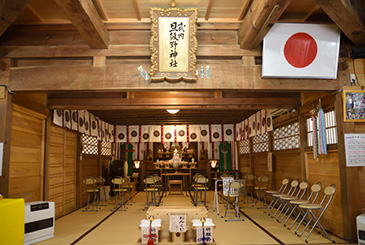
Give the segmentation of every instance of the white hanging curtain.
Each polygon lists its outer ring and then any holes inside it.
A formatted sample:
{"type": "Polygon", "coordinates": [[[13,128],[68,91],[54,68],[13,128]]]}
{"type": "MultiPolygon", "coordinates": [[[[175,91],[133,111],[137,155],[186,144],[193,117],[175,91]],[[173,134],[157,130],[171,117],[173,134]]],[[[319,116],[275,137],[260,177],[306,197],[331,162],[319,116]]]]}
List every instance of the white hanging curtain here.
{"type": "Polygon", "coordinates": [[[120,142],[124,143],[127,142],[127,127],[124,125],[117,125],[116,128],[116,142],[120,142]]]}
{"type": "MultiPolygon", "coordinates": [[[[137,125],[132,125],[130,126],[129,127],[129,142],[135,142],[133,143],[138,142],[139,142],[139,126],[137,125]]],[[[135,149],[137,148],[132,148],[135,149]]]]}
{"type": "Polygon", "coordinates": [[[223,125],[224,133],[224,141],[226,141],[230,142],[234,141],[234,125],[232,124],[225,124],[223,125]]]}
{"type": "Polygon", "coordinates": [[[153,125],[149,126],[150,128],[150,142],[161,142],[161,126],[159,125],[153,125]]]}
{"type": "Polygon", "coordinates": [[[71,110],[71,126],[72,130],[78,131],[78,110],[71,110]]]}
{"type": "Polygon", "coordinates": [[[164,130],[163,134],[164,138],[164,142],[175,142],[175,132],[174,125],[164,125],[164,130]]]}
{"type": "Polygon", "coordinates": [[[189,134],[189,142],[196,142],[200,141],[200,126],[198,125],[190,125],[188,126],[189,134]]]}
{"type": "Polygon", "coordinates": [[[222,125],[220,124],[212,124],[211,127],[211,138],[212,142],[222,142],[222,125]]]}
{"type": "Polygon", "coordinates": [[[210,137],[209,132],[209,125],[199,125],[200,129],[200,142],[209,142],[210,137]]]}
{"type": "Polygon", "coordinates": [[[85,111],[83,110],[78,110],[78,121],[79,125],[78,129],[80,133],[85,133],[85,111]]]}
{"type": "Polygon", "coordinates": [[[53,110],[53,123],[61,127],[63,127],[63,110],[53,110]]]}
{"type": "Polygon", "coordinates": [[[177,142],[186,142],[187,140],[187,126],[185,125],[177,125],[176,128],[176,133],[177,131],[176,136],[177,136],[176,139],[177,142]]]}

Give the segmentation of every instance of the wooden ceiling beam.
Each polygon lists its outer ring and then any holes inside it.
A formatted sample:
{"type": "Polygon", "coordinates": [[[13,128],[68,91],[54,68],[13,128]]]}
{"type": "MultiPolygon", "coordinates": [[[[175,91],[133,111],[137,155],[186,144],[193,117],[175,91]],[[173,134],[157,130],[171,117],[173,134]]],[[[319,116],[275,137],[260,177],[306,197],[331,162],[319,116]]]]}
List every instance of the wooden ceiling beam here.
{"type": "Polygon", "coordinates": [[[108,17],[106,13],[105,9],[102,4],[100,0],[93,0],[94,5],[101,19],[105,21],[108,21],[108,17]]]}
{"type": "Polygon", "coordinates": [[[31,0],[14,0],[6,1],[4,0],[0,2],[0,36],[4,33],[13,22],[19,17],[30,1],[31,0]]]}
{"type": "Polygon", "coordinates": [[[182,82],[178,83],[160,82],[152,83],[144,80],[137,68],[141,64],[147,72],[150,70],[151,63],[146,60],[136,64],[110,64],[103,67],[83,66],[41,67],[18,67],[10,68],[9,88],[14,91],[72,91],[97,92],[108,91],[112,92],[129,91],[165,91],[169,90],[176,91],[182,90],[187,91],[201,90],[250,91],[258,91],[277,92],[281,91],[300,92],[311,91],[315,92],[324,91],[335,91],[339,89],[339,84],[338,80],[328,79],[287,79],[261,78],[261,66],[244,66],[237,64],[211,64],[211,78],[198,78],[196,82],[192,83],[182,82]]]}
{"type": "MultiPolygon", "coordinates": [[[[92,49],[86,45],[59,45],[57,46],[0,46],[0,53],[2,57],[13,58],[40,58],[75,57],[88,57],[97,56],[120,57],[146,57],[148,60],[151,56],[150,45],[109,45],[109,49],[92,49]]],[[[239,46],[227,45],[201,45],[197,51],[197,57],[229,57],[256,56],[261,56],[262,54],[260,49],[248,50],[240,49],[239,46]]]]}
{"type": "Polygon", "coordinates": [[[326,13],[339,27],[348,38],[357,46],[365,46],[365,7],[360,0],[345,0],[316,0],[317,3],[326,13]]]}
{"type": "Polygon", "coordinates": [[[205,19],[206,21],[209,20],[211,10],[213,2],[213,0],[209,0],[206,12],[205,19]]]}
{"type": "Polygon", "coordinates": [[[254,0],[244,0],[244,2],[242,8],[240,12],[240,14],[238,18],[239,21],[242,21],[244,19],[248,12],[253,1],[254,0]]]}
{"type": "Polygon", "coordinates": [[[83,109],[106,110],[111,110],[117,108],[122,109],[120,108],[128,109],[126,108],[151,109],[179,108],[200,109],[204,108],[219,109],[249,109],[272,108],[293,108],[300,105],[300,97],[296,98],[259,98],[261,99],[253,98],[207,98],[132,98],[128,99],[110,98],[86,99],[48,99],[48,106],[53,109],[67,108],[70,109],[83,109]]]}
{"type": "Polygon", "coordinates": [[[138,0],[133,0],[133,5],[135,10],[136,16],[138,21],[141,21],[141,16],[138,3],[138,0]]]}
{"type": "Polygon", "coordinates": [[[240,47],[243,49],[248,49],[257,48],[260,44],[262,40],[267,33],[271,29],[270,25],[275,23],[279,18],[291,1],[291,0],[264,0],[260,1],[253,1],[247,14],[240,27],[238,34],[240,47]]]}
{"type": "Polygon", "coordinates": [[[98,49],[104,49],[108,48],[109,42],[109,34],[106,27],[99,16],[95,7],[91,0],[77,0],[79,1],[71,0],[56,0],[57,3],[63,10],[80,34],[85,40],[91,48],[98,49]]]}

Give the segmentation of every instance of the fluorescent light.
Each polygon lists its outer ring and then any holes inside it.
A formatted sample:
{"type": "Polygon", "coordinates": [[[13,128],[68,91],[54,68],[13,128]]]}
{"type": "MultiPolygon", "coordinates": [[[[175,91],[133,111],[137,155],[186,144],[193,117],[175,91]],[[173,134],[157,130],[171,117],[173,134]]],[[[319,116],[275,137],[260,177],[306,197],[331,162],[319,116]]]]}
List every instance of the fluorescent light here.
{"type": "Polygon", "coordinates": [[[179,109],[167,109],[165,110],[171,114],[175,114],[181,110],[179,109]]]}

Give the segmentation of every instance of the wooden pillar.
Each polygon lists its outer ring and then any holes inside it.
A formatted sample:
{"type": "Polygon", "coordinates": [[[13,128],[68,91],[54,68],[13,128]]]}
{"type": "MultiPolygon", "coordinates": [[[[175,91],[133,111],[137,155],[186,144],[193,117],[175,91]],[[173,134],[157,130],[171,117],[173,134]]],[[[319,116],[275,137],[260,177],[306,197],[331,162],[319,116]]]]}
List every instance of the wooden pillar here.
{"type": "Polygon", "coordinates": [[[309,179],[308,168],[307,156],[306,151],[307,142],[306,123],[306,117],[305,119],[300,111],[299,115],[299,120],[300,140],[300,156],[301,174],[301,178],[303,181],[309,179]]]}
{"type": "MultiPolygon", "coordinates": [[[[9,189],[9,175],[11,135],[12,116],[13,108],[12,95],[8,92],[6,88],[2,86],[0,89],[0,122],[0,140],[3,144],[2,172],[2,176],[0,176],[0,192],[4,197],[8,197],[9,189]]],[[[1,61],[0,84],[6,86],[8,81],[9,73],[8,73],[11,62],[11,59],[2,59],[1,61]]]]}
{"type": "Polygon", "coordinates": [[[82,151],[81,138],[81,134],[79,133],[77,133],[77,140],[76,161],[76,209],[78,209],[82,207],[82,199],[83,189],[82,176],[82,151]]]}
{"type": "MultiPolygon", "coordinates": [[[[344,134],[349,133],[355,133],[355,124],[352,122],[344,122],[342,90],[336,94],[335,109],[336,113],[338,144],[339,165],[340,173],[341,193],[344,239],[351,242],[355,242],[357,238],[356,219],[357,215],[361,214],[360,186],[359,173],[360,167],[346,167],[346,156],[345,149],[344,134]]],[[[340,78],[339,79],[341,87],[342,86],[349,82],[349,76],[348,69],[344,70],[340,70],[339,73],[340,78]]]]}

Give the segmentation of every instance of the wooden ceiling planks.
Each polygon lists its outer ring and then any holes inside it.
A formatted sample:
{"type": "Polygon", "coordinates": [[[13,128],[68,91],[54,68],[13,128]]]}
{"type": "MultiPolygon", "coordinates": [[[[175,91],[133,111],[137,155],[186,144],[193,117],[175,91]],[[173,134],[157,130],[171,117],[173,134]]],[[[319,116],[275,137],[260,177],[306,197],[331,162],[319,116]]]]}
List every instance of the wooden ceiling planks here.
{"type": "Polygon", "coordinates": [[[1,1],[0,4],[0,35],[2,35],[7,29],[21,14],[26,7],[30,0],[13,0],[11,1],[1,1]]]}

